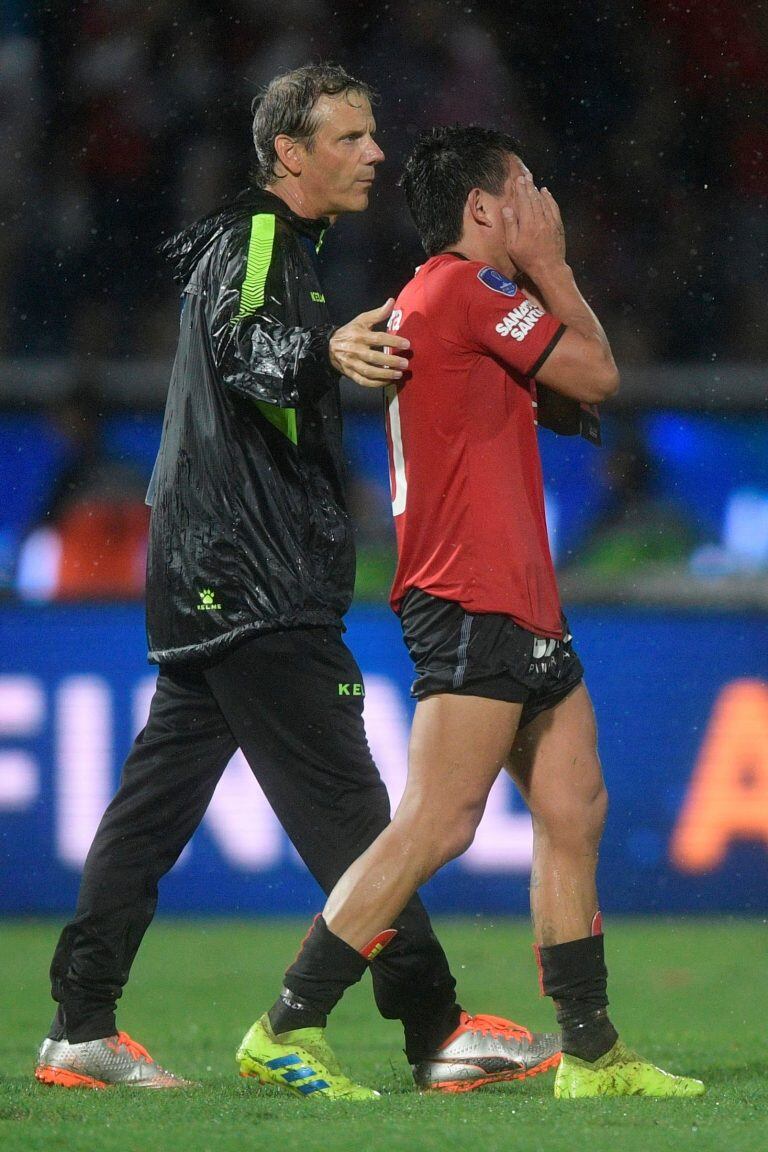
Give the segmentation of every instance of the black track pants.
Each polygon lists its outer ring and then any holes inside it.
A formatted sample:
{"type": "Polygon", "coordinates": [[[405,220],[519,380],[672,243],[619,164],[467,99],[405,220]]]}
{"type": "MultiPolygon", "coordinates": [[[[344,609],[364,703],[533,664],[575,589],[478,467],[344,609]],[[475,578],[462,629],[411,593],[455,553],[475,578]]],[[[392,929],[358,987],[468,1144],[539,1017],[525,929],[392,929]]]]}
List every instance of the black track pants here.
{"type": "MultiPolygon", "coordinates": [[[[115,1005],[129,976],[131,965],[156,908],[158,881],[173,865],[201,821],[223,770],[239,744],[275,813],[312,874],[326,892],[390,821],[388,796],[369,752],[362,720],[363,697],[354,693],[363,676],[336,628],[311,628],[274,633],[250,640],[202,671],[162,667],[145,729],[138,736],[123,769],[119,790],[104,814],[85,864],[75,917],[62,932],[51,965],[52,993],[61,1006],[52,1031],[74,1043],[115,1033],[115,1005]]],[[[418,1019],[445,1020],[446,1035],[456,1024],[455,983],[420,899],[414,896],[395,923],[399,934],[372,966],[376,1002],[383,1016],[414,1022],[418,1019]]]]}

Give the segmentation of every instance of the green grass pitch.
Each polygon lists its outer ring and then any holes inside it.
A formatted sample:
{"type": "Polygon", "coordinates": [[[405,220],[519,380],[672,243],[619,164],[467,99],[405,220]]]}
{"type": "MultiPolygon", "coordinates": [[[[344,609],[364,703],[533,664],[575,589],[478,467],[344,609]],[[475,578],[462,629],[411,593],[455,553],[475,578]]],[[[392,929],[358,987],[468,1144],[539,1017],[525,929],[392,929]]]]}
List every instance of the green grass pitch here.
{"type": "MultiPolygon", "coordinates": [[[[420,1096],[412,1088],[398,1025],[378,1019],[367,979],[347,995],[332,1019],[330,1037],[349,1072],[385,1093],[380,1101],[355,1105],[298,1099],[239,1080],[232,1055],[247,1026],[274,998],[284,966],[293,956],[305,926],[295,921],[158,921],[147,934],[118,1020],[167,1067],[200,1080],[200,1088],[180,1093],[66,1091],[38,1086],[31,1077],[36,1047],[53,1012],[47,990],[47,966],[59,926],[47,921],[0,923],[0,1148],[5,1152],[53,1152],[86,1149],[101,1152],[266,1152],[358,1152],[362,1150],[566,1152],[765,1152],[768,1148],[768,931],[764,920],[609,920],[606,940],[611,975],[612,1013],[626,1040],[670,1071],[697,1074],[708,1082],[708,1095],[697,1101],[627,1100],[554,1102],[551,1075],[459,1096],[420,1096]]],[[[508,1015],[538,1029],[552,1027],[552,1006],[538,996],[528,925],[520,921],[481,917],[440,921],[438,927],[459,980],[462,1002],[471,1010],[508,1015]]]]}

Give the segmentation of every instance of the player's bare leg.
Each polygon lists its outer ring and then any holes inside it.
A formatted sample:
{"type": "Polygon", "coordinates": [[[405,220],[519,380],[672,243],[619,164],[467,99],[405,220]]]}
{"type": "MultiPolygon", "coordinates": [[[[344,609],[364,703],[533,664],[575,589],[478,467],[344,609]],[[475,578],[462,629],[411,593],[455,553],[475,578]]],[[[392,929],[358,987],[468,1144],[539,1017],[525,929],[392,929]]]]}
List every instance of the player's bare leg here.
{"type": "MultiPolygon", "coordinates": [[[[290,1045],[298,1035],[323,1026],[329,1012],[347,987],[359,980],[368,963],[395,934],[389,927],[417,888],[443,864],[463,852],[472,841],[491,786],[506,761],[521,712],[521,705],[483,698],[440,694],[418,704],[411,737],[407,788],[391,824],[340,880],[286,975],[283,991],[267,1017],[279,1044],[290,1045]]],[[[556,1066],[560,1059],[560,1034],[537,1034],[500,1017],[461,1013],[457,1026],[432,1034],[429,1045],[413,1056],[413,1076],[421,1090],[463,1092],[495,1082],[522,1079],[556,1066]]]]}
{"type": "Polygon", "coordinates": [[[531,876],[531,906],[535,938],[538,945],[553,945],[590,936],[598,905],[595,880],[599,846],[607,808],[607,797],[597,752],[594,713],[586,687],[582,684],[554,707],[541,713],[516,735],[508,767],[531,812],[534,829],[534,855],[531,876]]]}
{"type": "Polygon", "coordinates": [[[358,951],[390,925],[412,894],[445,863],[462,854],[472,842],[491,787],[505,763],[519,720],[522,705],[477,697],[439,694],[418,703],[410,738],[408,777],[405,792],[391,823],[364,854],[350,867],[329,896],[323,915],[328,929],[358,951]]]}
{"type": "Polygon", "coordinates": [[[607,979],[595,881],[596,866],[607,802],[597,750],[594,715],[586,687],[582,683],[555,707],[542,713],[516,735],[508,766],[531,811],[534,828],[534,856],[531,880],[531,905],[543,991],[553,997],[563,1032],[563,1059],[554,1085],[557,1098],[638,1095],[673,1097],[701,1095],[705,1086],[698,1080],[668,1074],[625,1047],[607,1016],[607,979]]]}

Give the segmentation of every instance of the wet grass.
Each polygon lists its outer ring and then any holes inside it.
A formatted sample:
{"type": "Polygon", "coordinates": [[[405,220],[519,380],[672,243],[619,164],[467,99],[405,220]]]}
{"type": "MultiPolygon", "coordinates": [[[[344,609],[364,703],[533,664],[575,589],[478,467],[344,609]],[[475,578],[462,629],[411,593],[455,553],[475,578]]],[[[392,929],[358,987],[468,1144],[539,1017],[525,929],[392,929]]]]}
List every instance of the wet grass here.
{"type": "MultiPolygon", "coordinates": [[[[52,1012],[45,975],[59,926],[48,922],[5,922],[0,928],[0,1148],[5,1152],[98,1149],[102,1152],[259,1150],[345,1152],[392,1150],[513,1149],[517,1152],[610,1152],[764,1151],[768,1146],[768,1036],[764,1022],[768,991],[768,929],[764,922],[724,920],[618,921],[607,926],[613,1014],[626,1040],[669,1070],[699,1075],[708,1082],[708,1094],[700,1100],[667,1102],[644,1100],[554,1102],[551,1075],[462,1096],[420,1096],[412,1088],[398,1026],[377,1017],[367,981],[349,993],[333,1017],[329,1036],[347,1069],[358,1079],[384,1091],[380,1102],[341,1106],[284,1096],[238,1079],[232,1055],[243,1032],[274,997],[285,964],[292,958],[305,926],[294,921],[158,921],[148,934],[120,1011],[120,1025],[145,1044],[163,1065],[200,1081],[200,1088],[179,1093],[62,1091],[38,1086],[31,1077],[35,1052],[52,1012]]],[[[471,920],[445,920],[438,925],[459,981],[462,1001],[469,1009],[512,1016],[535,1028],[552,1027],[551,1006],[538,996],[526,923],[482,917],[471,920]]]]}

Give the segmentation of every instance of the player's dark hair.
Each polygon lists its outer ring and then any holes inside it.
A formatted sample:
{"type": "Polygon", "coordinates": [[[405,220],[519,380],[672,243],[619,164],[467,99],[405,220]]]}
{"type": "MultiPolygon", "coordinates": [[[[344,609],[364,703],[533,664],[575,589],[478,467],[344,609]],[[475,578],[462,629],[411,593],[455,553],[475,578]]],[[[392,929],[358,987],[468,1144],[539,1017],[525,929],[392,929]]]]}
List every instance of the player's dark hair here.
{"type": "Polygon", "coordinates": [[[253,122],[252,132],[257,159],[253,177],[256,184],[263,187],[276,177],[275,166],[278,159],[274,146],[275,137],[282,134],[302,141],[310,151],[318,126],[315,109],[320,96],[355,95],[364,97],[373,103],[377,96],[367,84],[350,76],[342,67],[330,63],[302,66],[276,77],[255,98],[252,104],[253,122]]]}
{"type": "Polygon", "coordinates": [[[519,155],[519,142],[511,135],[471,125],[435,128],[419,138],[407,161],[400,183],[404,190],[407,203],[427,255],[432,256],[457,243],[462,235],[464,209],[468,195],[473,188],[480,188],[494,195],[500,195],[507,178],[510,154],[519,155]]]}

